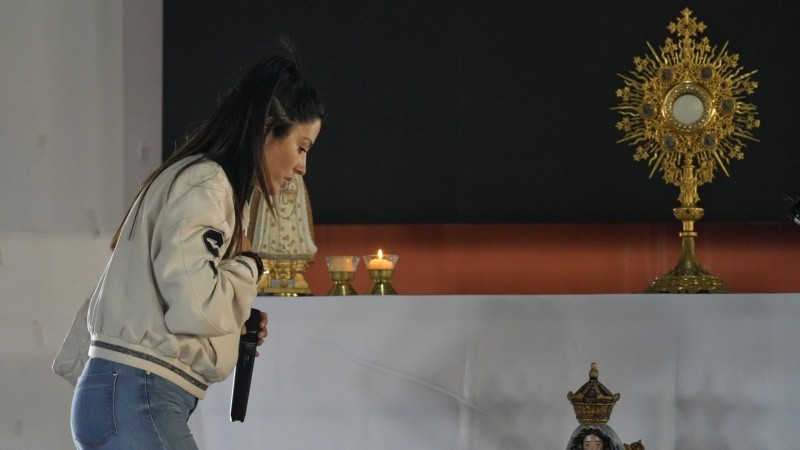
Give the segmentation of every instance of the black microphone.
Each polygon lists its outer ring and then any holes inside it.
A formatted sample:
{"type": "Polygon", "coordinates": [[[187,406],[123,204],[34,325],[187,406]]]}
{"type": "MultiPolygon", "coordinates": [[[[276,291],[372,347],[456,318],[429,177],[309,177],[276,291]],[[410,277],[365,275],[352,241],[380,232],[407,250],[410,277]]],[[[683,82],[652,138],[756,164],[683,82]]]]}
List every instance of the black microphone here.
{"type": "Polygon", "coordinates": [[[238,421],[243,422],[245,417],[247,406],[257,346],[258,334],[260,330],[261,312],[257,309],[251,308],[251,312],[250,316],[245,323],[246,333],[240,338],[238,359],[234,374],[234,378],[231,402],[231,421],[238,421]]]}

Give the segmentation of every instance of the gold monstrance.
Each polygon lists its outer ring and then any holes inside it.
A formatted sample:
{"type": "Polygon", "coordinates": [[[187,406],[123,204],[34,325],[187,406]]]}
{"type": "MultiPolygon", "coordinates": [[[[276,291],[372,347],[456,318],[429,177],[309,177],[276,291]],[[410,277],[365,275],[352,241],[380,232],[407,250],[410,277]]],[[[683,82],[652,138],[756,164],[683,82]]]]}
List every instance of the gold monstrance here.
{"type": "Polygon", "coordinates": [[[722,279],[710,275],[700,264],[695,254],[695,236],[694,223],[703,216],[703,208],[698,207],[698,187],[713,180],[715,171],[719,168],[728,176],[727,166],[732,159],[743,159],[744,140],[757,141],[750,131],[760,126],[755,105],[743,101],[746,94],[753,94],[758,84],[750,78],[756,71],[744,73],[738,63],[738,54],[728,54],[727,43],[718,51],[705,36],[698,41],[694,38],[706,29],[706,25],[692,17],[692,11],[686,8],[678,19],[667,26],[668,30],[680,38],[676,43],[669,37],[657,52],[648,42],[652,54],[634,58],[635,69],[628,76],[620,75],[626,87],[615,91],[622,103],[612,109],[620,111],[622,118],[615,126],[626,134],[620,141],[635,146],[634,161],[648,160],[651,179],[656,171],[662,171],[664,182],[678,186],[680,207],[672,209],[674,216],[684,224],[679,235],[682,239],[682,254],[676,267],[666,275],[656,278],[645,291],[660,293],[720,293],[728,291],[722,279]]]}

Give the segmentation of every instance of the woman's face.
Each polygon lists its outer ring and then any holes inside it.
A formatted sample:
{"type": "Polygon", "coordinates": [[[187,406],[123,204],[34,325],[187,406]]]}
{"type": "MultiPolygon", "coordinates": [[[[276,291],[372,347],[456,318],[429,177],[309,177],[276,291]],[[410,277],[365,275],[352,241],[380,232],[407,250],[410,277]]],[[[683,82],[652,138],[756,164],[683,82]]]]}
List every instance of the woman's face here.
{"type": "Polygon", "coordinates": [[[307,123],[295,123],[288,134],[280,138],[275,138],[271,130],[265,139],[264,150],[264,159],[271,183],[271,195],[276,195],[292,181],[295,174],[304,175],[306,171],[306,155],[314,143],[321,129],[321,120],[317,120],[307,123]]]}

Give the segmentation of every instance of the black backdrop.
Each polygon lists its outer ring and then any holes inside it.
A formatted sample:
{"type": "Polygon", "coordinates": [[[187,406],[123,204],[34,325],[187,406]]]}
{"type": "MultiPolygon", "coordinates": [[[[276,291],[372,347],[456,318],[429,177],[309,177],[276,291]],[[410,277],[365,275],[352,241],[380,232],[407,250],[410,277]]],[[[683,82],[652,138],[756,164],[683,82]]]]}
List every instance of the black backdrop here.
{"type": "Polygon", "coordinates": [[[272,51],[278,31],[286,34],[296,42],[306,74],[319,86],[329,114],[309,159],[308,185],[316,223],[499,223],[672,222],[671,209],[677,205],[678,187],[665,184],[658,173],[650,180],[647,163],[633,161],[633,147],[616,142],[623,136],[614,126],[620,116],[610,109],[620,103],[614,92],[624,84],[617,74],[633,70],[633,57],[648,54],[647,41],[658,49],[670,35],[666,27],[688,6],[708,27],[705,33],[717,47],[729,41],[729,53],[738,53],[745,71],[757,70],[758,91],[746,100],[756,105],[761,126],[753,132],[760,142],[750,142],[744,150],[745,159],[729,165],[730,178],[718,171],[714,182],[699,189],[706,221],[784,221],[787,205],[781,193],[800,191],[800,132],[797,123],[800,100],[800,3],[794,0],[770,1],[553,1],[398,0],[392,1],[299,0],[278,2],[262,1],[164,0],[164,153],[171,152],[194,124],[207,118],[221,97],[253,62],[272,51]]]}

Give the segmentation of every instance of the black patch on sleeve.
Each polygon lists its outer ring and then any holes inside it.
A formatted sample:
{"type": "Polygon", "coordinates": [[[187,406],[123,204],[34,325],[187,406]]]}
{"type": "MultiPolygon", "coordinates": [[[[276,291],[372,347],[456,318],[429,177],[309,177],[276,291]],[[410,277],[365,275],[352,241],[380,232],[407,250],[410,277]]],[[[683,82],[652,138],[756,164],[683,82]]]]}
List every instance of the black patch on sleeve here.
{"type": "Polygon", "coordinates": [[[211,268],[214,273],[214,278],[216,279],[218,272],[218,271],[214,263],[214,261],[209,261],[209,264],[211,268]]]}
{"type": "MultiPolygon", "coordinates": [[[[220,249],[223,244],[223,234],[215,229],[210,229],[203,234],[203,242],[206,248],[213,256],[218,258],[220,254],[220,249]]],[[[216,274],[216,268],[215,271],[216,274]]]]}

